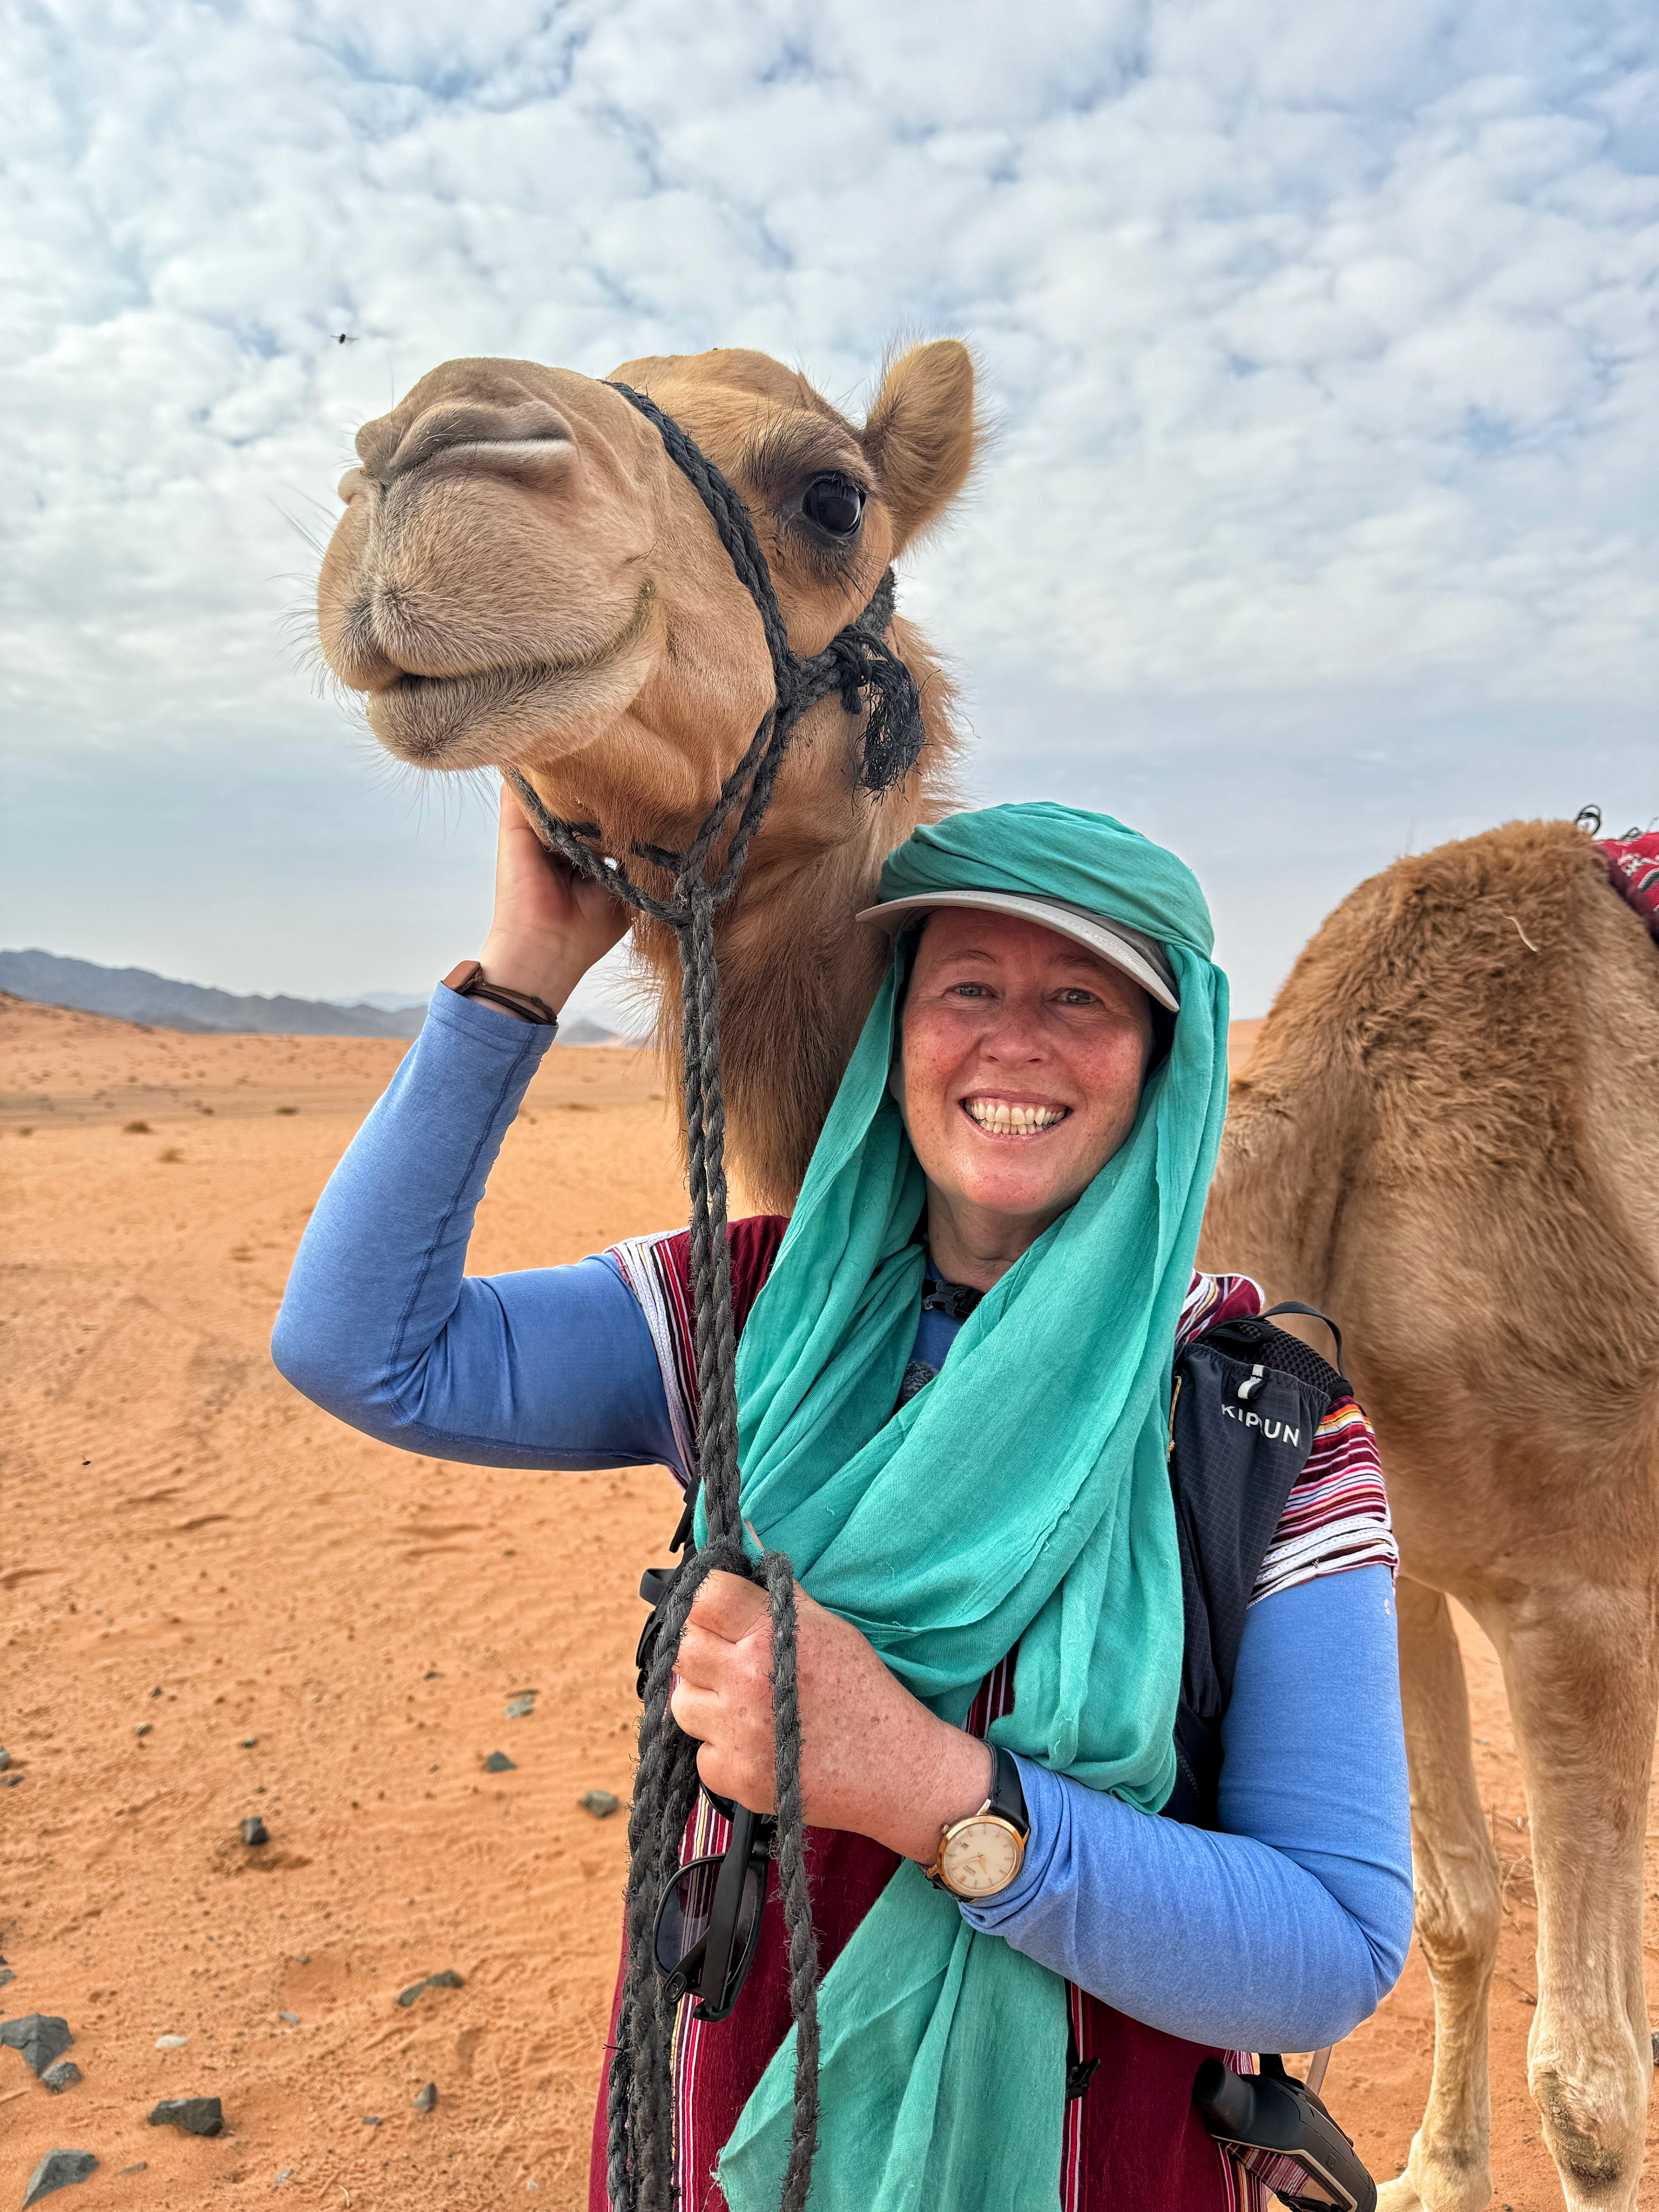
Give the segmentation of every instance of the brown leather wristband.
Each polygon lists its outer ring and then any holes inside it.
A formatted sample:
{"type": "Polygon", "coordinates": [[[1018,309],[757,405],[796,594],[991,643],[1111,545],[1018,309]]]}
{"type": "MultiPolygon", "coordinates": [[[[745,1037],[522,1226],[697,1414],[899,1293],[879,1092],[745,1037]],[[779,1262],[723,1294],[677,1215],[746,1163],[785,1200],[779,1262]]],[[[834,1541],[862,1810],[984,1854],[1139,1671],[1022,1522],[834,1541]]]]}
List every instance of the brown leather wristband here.
{"type": "Polygon", "coordinates": [[[461,962],[441,980],[445,987],[460,996],[484,999],[526,1023],[556,1027],[557,1017],[544,1000],[532,994],[516,992],[486,981],[481,963],[472,960],[461,962]]]}

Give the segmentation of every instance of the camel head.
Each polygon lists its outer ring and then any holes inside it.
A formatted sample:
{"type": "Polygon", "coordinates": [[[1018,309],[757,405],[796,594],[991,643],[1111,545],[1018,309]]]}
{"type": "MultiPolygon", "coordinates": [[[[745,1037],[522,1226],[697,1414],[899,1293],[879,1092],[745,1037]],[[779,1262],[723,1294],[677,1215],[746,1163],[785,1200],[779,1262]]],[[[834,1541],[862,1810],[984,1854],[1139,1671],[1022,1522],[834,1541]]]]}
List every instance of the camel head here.
{"type": "MultiPolygon", "coordinates": [[[[657,428],[606,382],[523,361],[457,360],[434,369],[356,438],[359,462],[339,487],[347,507],[325,554],[318,592],[321,643],[334,674],[364,697],[370,728],[394,756],[426,769],[519,769],[556,816],[595,825],[607,853],[685,843],[745,750],[774,693],[761,618],[695,488],[667,454],[657,428]]],[[[721,931],[728,1102],[738,1159],[757,1198],[788,1203],[878,978],[884,949],[852,923],[889,848],[949,805],[950,688],[913,627],[896,617],[890,640],[921,687],[927,741],[916,771],[899,790],[875,796],[859,787],[862,722],[834,694],[805,718],[721,931]]],[[[735,349],[628,362],[613,374],[680,423],[748,504],[796,653],[813,655],[867,605],[889,563],[940,517],[967,477],[975,450],[974,372],[965,348],[947,340],[917,346],[890,363],[866,420],[855,426],[795,374],[763,354],[735,349]]],[[[659,1032],[672,1047],[674,951],[661,932],[641,923],[634,939],[663,1010],[659,1032]]]]}

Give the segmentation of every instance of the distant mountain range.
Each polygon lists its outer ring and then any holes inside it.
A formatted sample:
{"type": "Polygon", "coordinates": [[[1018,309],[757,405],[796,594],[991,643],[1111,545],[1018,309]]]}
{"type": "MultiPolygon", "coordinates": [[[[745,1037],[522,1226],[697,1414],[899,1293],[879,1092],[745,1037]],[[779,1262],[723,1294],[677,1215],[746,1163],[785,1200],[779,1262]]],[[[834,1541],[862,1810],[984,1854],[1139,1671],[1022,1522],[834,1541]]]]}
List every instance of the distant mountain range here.
{"type": "Polygon", "coordinates": [[[408,993],[377,992],[358,993],[355,997],[331,999],[324,1003],[339,1006],[368,1006],[382,1012],[398,1012],[416,1006],[424,1007],[428,1002],[426,997],[408,993]]]}
{"type": "MultiPolygon", "coordinates": [[[[243,996],[167,978],[139,968],[116,969],[32,949],[0,951],[0,988],[26,1000],[185,1032],[411,1038],[420,1032],[427,1001],[405,1001],[389,993],[371,994],[371,1000],[348,1005],[286,996],[243,996]]],[[[560,1042],[573,1044],[628,1042],[591,1021],[578,1018],[561,1026],[560,1042]]]]}

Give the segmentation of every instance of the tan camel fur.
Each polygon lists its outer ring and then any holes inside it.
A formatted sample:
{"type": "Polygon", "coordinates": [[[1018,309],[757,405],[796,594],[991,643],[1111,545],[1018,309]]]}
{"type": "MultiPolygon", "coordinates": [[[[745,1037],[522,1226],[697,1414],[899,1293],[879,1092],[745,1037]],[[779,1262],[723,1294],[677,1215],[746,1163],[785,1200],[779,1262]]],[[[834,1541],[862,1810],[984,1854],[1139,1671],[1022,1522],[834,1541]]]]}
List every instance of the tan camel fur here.
{"type": "Polygon", "coordinates": [[[1478,1619],[1501,1656],[1528,1794],[1540,1932],[1528,2078],[1570,2207],[1607,2212],[1635,2204],[1653,2059],[1644,1994],[1641,1873],[1659,1666],[1659,955],[1586,835],[1563,823],[1519,823],[1399,863],[1358,889],[1315,935],[1276,1000],[1233,1097],[1202,1248],[1206,1265],[1247,1269],[1271,1294],[1314,1303],[1342,1327],[1351,1374],[1377,1432],[1402,1554],[1399,1630],[1413,1801],[1418,1930],[1434,1982],[1437,2039],[1430,2100],[1404,2176],[1382,2191],[1383,2212],[1474,2212],[1490,2196],[1486,2002],[1502,1918],[1498,1870],[1474,1779],[1463,1673],[1446,1600],[1454,1595],[1478,1619]]]}
{"type": "MultiPolygon", "coordinates": [[[[666,455],[658,430],[606,384],[568,370],[507,360],[459,360],[437,368],[356,439],[361,462],[340,487],[348,505],[325,555],[318,593],[322,646],[337,677],[366,696],[369,726],[393,754],[426,769],[520,768],[559,817],[598,824],[605,851],[626,857],[636,842],[684,845],[749,744],[774,689],[760,619],[695,489],[666,455]]],[[[804,719],[736,895],[720,919],[726,1087],[735,1156],[754,1199],[789,1205],[878,980],[885,946],[852,917],[871,897],[884,853],[951,805],[951,688],[913,624],[896,617],[890,638],[921,685],[927,744],[905,786],[877,799],[856,787],[863,723],[833,695],[804,719]]],[[[890,363],[866,422],[856,428],[794,373],[760,353],[734,350],[633,361],[613,373],[680,422],[748,502],[797,653],[812,655],[866,605],[889,563],[937,520],[967,479],[975,451],[974,374],[966,349],[948,340],[918,346],[890,363]],[[860,520],[838,537],[813,520],[812,485],[841,477],[865,495],[860,520]]],[[[633,933],[661,1012],[658,1032],[672,1055],[678,1022],[678,962],[671,933],[647,922],[633,933]]]]}

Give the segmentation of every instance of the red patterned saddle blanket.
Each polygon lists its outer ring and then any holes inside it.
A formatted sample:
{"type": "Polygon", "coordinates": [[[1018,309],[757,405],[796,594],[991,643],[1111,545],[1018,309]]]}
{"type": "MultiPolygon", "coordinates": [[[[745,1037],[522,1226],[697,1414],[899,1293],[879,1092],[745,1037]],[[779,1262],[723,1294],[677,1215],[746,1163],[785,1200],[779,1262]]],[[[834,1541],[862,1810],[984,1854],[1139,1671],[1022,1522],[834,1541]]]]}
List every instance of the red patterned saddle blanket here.
{"type": "Polygon", "coordinates": [[[1642,916],[1655,939],[1659,941],[1659,830],[1621,839],[1598,840],[1598,848],[1606,859],[1613,884],[1642,916]]]}

